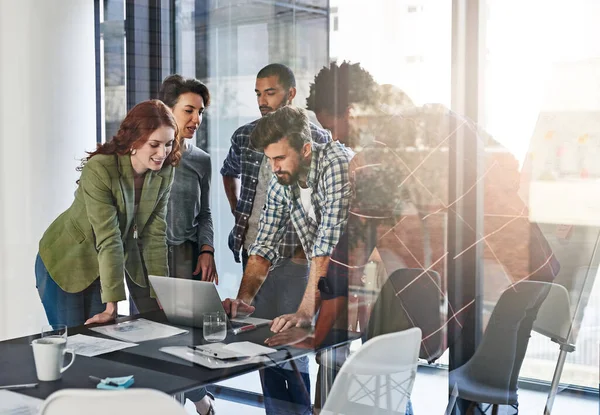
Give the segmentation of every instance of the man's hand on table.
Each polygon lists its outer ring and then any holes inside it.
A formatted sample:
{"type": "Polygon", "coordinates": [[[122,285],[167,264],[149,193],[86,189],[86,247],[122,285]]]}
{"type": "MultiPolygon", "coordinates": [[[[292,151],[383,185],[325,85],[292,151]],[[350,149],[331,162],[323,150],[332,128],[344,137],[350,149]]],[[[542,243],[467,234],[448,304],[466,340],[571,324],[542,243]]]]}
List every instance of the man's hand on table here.
{"type": "Polygon", "coordinates": [[[297,311],[296,313],[288,314],[283,315],[274,319],[271,325],[271,329],[274,333],[278,333],[289,329],[295,327],[307,327],[311,326],[312,316],[306,315],[297,311]]]}
{"type": "Polygon", "coordinates": [[[236,299],[228,298],[221,302],[224,309],[227,314],[230,318],[234,318],[237,316],[247,316],[254,312],[255,308],[254,306],[248,304],[240,299],[236,299]]]}
{"type": "Polygon", "coordinates": [[[312,334],[312,330],[310,328],[298,327],[292,327],[276,334],[273,336],[265,340],[265,344],[270,347],[273,347],[283,345],[292,345],[297,348],[314,349],[314,338],[312,334]]]}

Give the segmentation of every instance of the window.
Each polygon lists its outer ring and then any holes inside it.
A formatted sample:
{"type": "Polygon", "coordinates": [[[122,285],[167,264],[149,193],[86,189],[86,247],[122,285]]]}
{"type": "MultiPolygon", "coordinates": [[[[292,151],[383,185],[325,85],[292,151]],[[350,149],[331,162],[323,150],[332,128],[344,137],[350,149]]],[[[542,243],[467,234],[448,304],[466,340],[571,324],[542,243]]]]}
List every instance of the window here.
{"type": "MultiPolygon", "coordinates": [[[[599,173],[596,162],[600,149],[597,137],[600,131],[597,121],[600,104],[597,99],[600,89],[597,74],[600,70],[600,46],[588,40],[600,36],[600,30],[594,22],[600,15],[600,6],[597,2],[580,0],[574,3],[532,1],[518,4],[518,13],[514,13],[516,2],[497,2],[489,0],[481,2],[485,17],[481,24],[485,34],[483,43],[481,125],[505,150],[486,149],[486,165],[512,165],[513,174],[495,178],[493,186],[486,188],[485,221],[486,234],[493,234],[498,227],[506,226],[505,230],[490,237],[495,244],[494,251],[486,251],[484,259],[484,306],[486,317],[496,301],[494,286],[501,288],[512,281],[527,277],[536,270],[534,229],[538,227],[561,266],[555,281],[569,290],[576,334],[576,350],[568,355],[561,382],[585,388],[598,388],[598,362],[600,287],[597,276],[598,258],[596,250],[598,228],[597,211],[588,209],[597,204],[596,192],[590,187],[599,173]],[[519,196],[510,201],[503,188],[519,188],[519,196]],[[518,234],[523,242],[515,245],[507,237],[518,234]],[[499,214],[504,204],[504,220],[499,214]],[[518,204],[527,208],[513,209],[518,204]]],[[[557,345],[534,333],[531,338],[521,373],[522,378],[551,381],[558,354],[557,345]]]]}
{"type": "Polygon", "coordinates": [[[125,44],[125,0],[106,0],[98,2],[101,9],[100,34],[100,55],[102,64],[101,77],[102,93],[103,99],[101,103],[103,107],[100,140],[102,142],[113,137],[116,133],[120,123],[127,113],[126,102],[125,44]]]}

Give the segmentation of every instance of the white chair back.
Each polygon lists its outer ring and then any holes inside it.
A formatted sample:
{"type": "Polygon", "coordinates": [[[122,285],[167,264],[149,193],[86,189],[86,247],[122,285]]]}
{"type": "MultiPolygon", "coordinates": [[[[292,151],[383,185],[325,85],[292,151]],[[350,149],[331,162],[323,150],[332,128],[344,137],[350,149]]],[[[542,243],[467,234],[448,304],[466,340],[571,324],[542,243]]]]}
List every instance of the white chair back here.
{"type": "Polygon", "coordinates": [[[412,328],[407,330],[377,336],[364,343],[359,350],[348,358],[342,367],[334,382],[321,413],[322,415],[341,414],[347,415],[360,414],[389,414],[404,415],[409,398],[413,387],[416,374],[422,333],[419,328],[412,328]]]}
{"type": "Polygon", "coordinates": [[[40,415],[74,415],[78,414],[95,415],[129,415],[134,414],[157,415],[167,414],[174,415],[187,415],[186,411],[175,399],[164,393],[150,389],[113,390],[75,389],[65,389],[54,393],[47,398],[41,408],[40,415]]]}

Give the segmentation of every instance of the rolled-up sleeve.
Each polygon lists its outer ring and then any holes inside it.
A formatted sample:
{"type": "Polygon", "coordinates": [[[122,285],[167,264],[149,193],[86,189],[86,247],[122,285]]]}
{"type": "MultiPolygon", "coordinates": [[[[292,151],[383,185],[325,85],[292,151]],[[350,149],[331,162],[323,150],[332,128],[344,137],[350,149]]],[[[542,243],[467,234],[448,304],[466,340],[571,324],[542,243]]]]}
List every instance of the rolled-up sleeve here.
{"type": "Polygon", "coordinates": [[[233,135],[231,139],[231,145],[220,172],[222,176],[226,176],[240,178],[241,174],[241,147],[239,141],[239,135],[237,130],[233,135]]]}
{"type": "Polygon", "coordinates": [[[348,213],[350,201],[352,193],[349,175],[348,160],[343,157],[337,157],[330,162],[324,169],[319,191],[324,193],[324,203],[322,207],[321,220],[318,228],[318,232],[312,252],[312,257],[323,256],[330,256],[338,243],[342,235],[345,230],[348,219],[348,213]]]}
{"type": "Polygon", "coordinates": [[[277,249],[283,238],[290,215],[284,186],[280,185],[274,176],[270,182],[268,188],[266,202],[259,220],[258,234],[256,239],[249,249],[249,255],[257,255],[262,257],[273,263],[277,257],[277,249]]]}

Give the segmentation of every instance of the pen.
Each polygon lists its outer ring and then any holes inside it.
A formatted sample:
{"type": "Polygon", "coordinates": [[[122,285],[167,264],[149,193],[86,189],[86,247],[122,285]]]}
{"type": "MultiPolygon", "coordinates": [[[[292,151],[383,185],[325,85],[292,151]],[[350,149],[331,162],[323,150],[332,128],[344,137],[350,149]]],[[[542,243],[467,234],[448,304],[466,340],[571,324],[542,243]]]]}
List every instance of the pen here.
{"type": "Polygon", "coordinates": [[[197,346],[186,346],[190,349],[205,357],[213,357],[219,360],[237,360],[244,359],[244,356],[227,355],[227,351],[225,354],[203,349],[197,346]]]}
{"type": "Polygon", "coordinates": [[[195,351],[197,351],[205,355],[213,355],[214,357],[218,357],[218,353],[214,352],[207,351],[196,346],[186,346],[189,348],[195,351]]]}
{"type": "Polygon", "coordinates": [[[253,330],[257,328],[257,326],[253,324],[249,324],[251,325],[248,325],[238,328],[232,330],[233,334],[236,335],[243,332],[253,330]]]}
{"type": "Polygon", "coordinates": [[[11,389],[19,389],[30,388],[34,388],[38,386],[38,383],[32,383],[28,384],[22,384],[8,385],[0,386],[0,389],[10,390],[11,389]]]}
{"type": "Polygon", "coordinates": [[[116,383],[111,381],[107,381],[104,379],[90,375],[89,378],[91,380],[105,384],[111,386],[119,387],[120,385],[116,383]]]}

